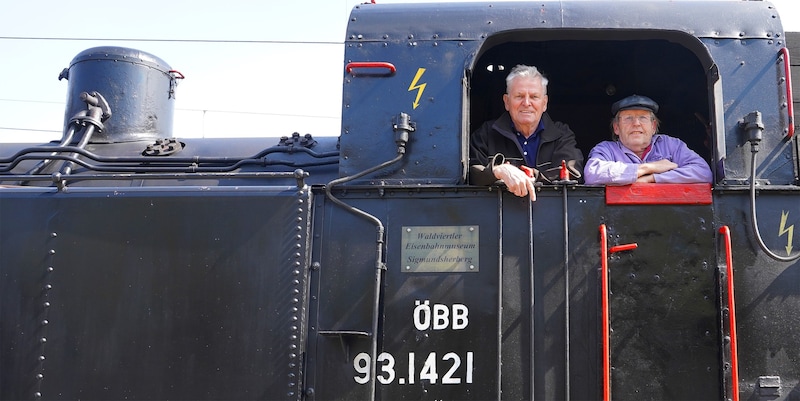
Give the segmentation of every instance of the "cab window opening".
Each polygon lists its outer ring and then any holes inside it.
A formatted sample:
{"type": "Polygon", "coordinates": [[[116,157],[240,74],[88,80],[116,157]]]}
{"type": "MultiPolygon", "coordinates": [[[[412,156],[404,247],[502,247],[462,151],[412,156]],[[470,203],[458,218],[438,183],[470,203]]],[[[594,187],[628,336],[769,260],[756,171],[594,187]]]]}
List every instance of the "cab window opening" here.
{"type": "Polygon", "coordinates": [[[531,30],[497,35],[487,40],[473,67],[470,83],[469,101],[470,133],[484,122],[498,117],[505,110],[502,99],[505,88],[505,78],[514,66],[521,64],[536,66],[549,80],[547,90],[549,99],[547,111],[554,121],[567,123],[576,136],[578,146],[586,159],[596,143],[613,138],[611,104],[633,93],[653,98],[661,106],[657,116],[661,122],[659,132],[681,139],[713,167],[714,143],[710,122],[714,121],[705,64],[710,64],[709,60],[701,61],[696,39],[680,32],[654,33],[603,36],[595,31],[572,31],[540,33],[531,30]]]}

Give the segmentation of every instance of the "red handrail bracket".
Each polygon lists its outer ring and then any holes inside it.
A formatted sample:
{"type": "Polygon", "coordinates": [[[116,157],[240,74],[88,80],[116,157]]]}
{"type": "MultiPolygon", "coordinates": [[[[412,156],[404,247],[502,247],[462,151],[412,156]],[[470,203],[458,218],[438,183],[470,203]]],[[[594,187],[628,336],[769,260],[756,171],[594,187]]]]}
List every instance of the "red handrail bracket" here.
{"type": "Polygon", "coordinates": [[[175,79],[185,79],[185,77],[180,71],[176,70],[170,70],[168,73],[175,79]]]}
{"type": "MultiPolygon", "coordinates": [[[[396,67],[392,63],[386,62],[350,62],[345,66],[346,73],[356,75],[354,71],[356,69],[366,69],[370,70],[379,69],[386,69],[389,71],[381,74],[382,75],[392,75],[396,73],[396,67]]],[[[374,75],[376,72],[367,72],[366,74],[370,75],[374,75]]]]}
{"type": "Polygon", "coordinates": [[[632,250],[638,248],[638,244],[636,243],[630,243],[632,244],[627,244],[619,245],[611,247],[608,251],[608,253],[614,253],[624,251],[632,250]]]}

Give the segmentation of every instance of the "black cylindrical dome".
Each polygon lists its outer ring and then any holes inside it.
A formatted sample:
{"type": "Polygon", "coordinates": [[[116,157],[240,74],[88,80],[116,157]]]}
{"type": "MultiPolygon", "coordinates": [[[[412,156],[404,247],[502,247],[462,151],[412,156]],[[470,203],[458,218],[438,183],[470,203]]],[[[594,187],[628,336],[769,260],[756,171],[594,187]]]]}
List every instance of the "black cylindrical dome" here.
{"type": "Polygon", "coordinates": [[[68,69],[61,73],[61,78],[68,78],[68,93],[64,124],[66,128],[73,117],[87,107],[79,95],[84,92],[90,93],[97,92],[105,98],[113,115],[105,121],[103,131],[94,133],[90,142],[103,143],[128,142],[132,141],[172,137],[176,77],[169,65],[154,55],[134,49],[108,46],[87,49],[73,58],[68,69]]]}

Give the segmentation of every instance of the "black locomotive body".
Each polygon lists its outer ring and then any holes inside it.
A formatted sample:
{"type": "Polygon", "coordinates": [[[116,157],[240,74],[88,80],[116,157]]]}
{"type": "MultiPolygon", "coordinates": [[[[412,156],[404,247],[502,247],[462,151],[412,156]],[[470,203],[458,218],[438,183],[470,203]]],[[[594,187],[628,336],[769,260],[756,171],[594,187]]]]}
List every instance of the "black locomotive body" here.
{"type": "Polygon", "coordinates": [[[128,399],[423,400],[555,399],[799,400],[800,388],[800,246],[793,235],[800,222],[800,171],[791,86],[790,46],[773,5],[760,1],[548,1],[511,3],[365,4],[353,8],[345,42],[341,133],[338,137],[303,135],[249,139],[196,139],[172,137],[172,106],[179,74],[162,60],[142,51],[115,47],[89,49],[76,57],[62,75],[70,83],[63,138],[48,144],[3,144],[0,156],[0,399],[128,399]],[[505,75],[516,64],[536,65],[549,77],[549,114],[571,126],[584,153],[609,136],[610,104],[631,93],[645,94],[659,101],[663,131],[682,139],[710,162],[714,184],[640,184],[618,187],[588,186],[565,180],[540,186],[536,203],[510,194],[501,186],[468,186],[467,146],[470,131],[502,112],[505,75]]]}

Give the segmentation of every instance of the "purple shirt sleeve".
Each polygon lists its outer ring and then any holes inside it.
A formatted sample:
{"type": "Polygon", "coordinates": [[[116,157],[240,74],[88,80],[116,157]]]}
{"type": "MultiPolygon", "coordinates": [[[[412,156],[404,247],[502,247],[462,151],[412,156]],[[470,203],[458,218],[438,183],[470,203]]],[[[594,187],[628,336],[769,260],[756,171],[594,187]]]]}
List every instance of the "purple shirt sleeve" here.
{"type": "Polygon", "coordinates": [[[584,172],[585,183],[589,185],[605,184],[618,185],[624,185],[636,182],[638,165],[644,163],[667,159],[676,163],[679,167],[670,171],[654,175],[655,181],[659,183],[711,183],[713,179],[712,173],[707,162],[691,149],[680,139],[657,133],[653,138],[653,145],[650,151],[643,160],[617,141],[605,141],[598,144],[590,151],[584,172]]]}

